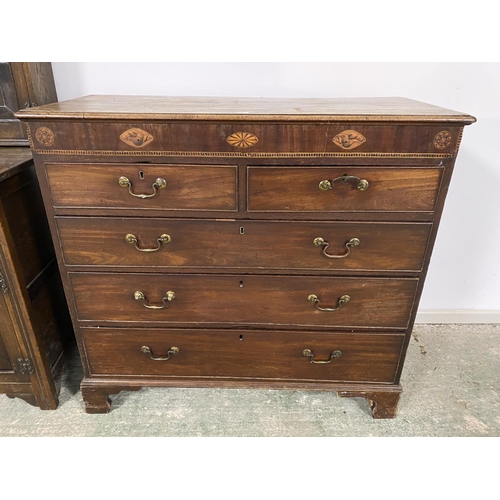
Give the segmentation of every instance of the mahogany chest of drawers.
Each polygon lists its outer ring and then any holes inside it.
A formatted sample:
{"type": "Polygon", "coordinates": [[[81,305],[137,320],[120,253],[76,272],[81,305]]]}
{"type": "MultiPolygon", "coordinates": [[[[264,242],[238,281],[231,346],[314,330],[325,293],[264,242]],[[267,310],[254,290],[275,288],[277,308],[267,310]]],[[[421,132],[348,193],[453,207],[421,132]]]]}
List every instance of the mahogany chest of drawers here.
{"type": "Polygon", "coordinates": [[[376,418],[394,417],[401,390],[400,376],[431,253],[464,126],[475,121],[472,116],[402,98],[368,99],[258,99],[92,96],[22,111],[16,114],[26,122],[65,289],[85,369],[82,391],[87,412],[108,412],[110,405],[109,394],[146,387],[253,387],[336,391],[342,396],[366,397],[376,418]]]}

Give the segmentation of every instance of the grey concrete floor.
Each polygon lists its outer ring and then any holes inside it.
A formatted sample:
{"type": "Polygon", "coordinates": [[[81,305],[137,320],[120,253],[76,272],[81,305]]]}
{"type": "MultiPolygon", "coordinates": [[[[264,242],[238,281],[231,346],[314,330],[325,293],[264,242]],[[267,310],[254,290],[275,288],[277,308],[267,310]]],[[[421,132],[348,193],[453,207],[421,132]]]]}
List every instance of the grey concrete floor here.
{"type": "Polygon", "coordinates": [[[500,325],[416,325],[410,345],[402,378],[403,391],[397,418],[388,420],[373,420],[364,398],[340,398],[334,393],[299,391],[219,389],[146,389],[136,392],[124,392],[113,397],[112,411],[106,415],[86,415],[79,388],[82,372],[77,353],[73,355],[62,383],[60,406],[56,411],[42,411],[19,400],[0,395],[0,436],[278,436],[500,436],[500,325]]]}

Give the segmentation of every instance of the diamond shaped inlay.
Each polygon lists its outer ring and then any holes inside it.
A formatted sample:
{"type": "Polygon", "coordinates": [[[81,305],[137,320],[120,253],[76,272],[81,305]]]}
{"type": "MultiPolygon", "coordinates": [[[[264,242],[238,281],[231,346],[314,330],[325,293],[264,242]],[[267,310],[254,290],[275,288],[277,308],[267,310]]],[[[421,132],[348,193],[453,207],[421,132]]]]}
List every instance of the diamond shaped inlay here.
{"type": "Polygon", "coordinates": [[[154,140],[153,136],[147,132],[141,129],[137,128],[132,128],[127,130],[120,135],[120,139],[125,143],[136,148],[140,148],[145,146],[150,143],[154,140]]]}
{"type": "Polygon", "coordinates": [[[360,133],[354,130],[345,130],[335,136],[332,140],[336,145],[346,150],[350,150],[355,148],[366,142],[366,138],[360,133]]]}

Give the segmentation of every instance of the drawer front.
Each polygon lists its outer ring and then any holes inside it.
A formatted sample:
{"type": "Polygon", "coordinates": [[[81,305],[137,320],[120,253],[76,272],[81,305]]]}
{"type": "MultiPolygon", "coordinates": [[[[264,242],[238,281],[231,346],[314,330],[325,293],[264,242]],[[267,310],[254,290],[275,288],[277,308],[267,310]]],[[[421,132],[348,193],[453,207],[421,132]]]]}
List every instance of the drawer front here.
{"type": "Polygon", "coordinates": [[[397,168],[381,167],[377,168],[361,167],[248,167],[247,205],[250,212],[345,212],[353,211],[370,212],[430,212],[434,210],[438,194],[443,168],[397,168]]]}
{"type": "Polygon", "coordinates": [[[84,321],[125,323],[130,322],[176,325],[282,325],[302,327],[310,326],[328,328],[336,327],[361,328],[367,327],[405,329],[408,324],[418,279],[348,278],[332,277],[278,276],[162,275],[146,274],[68,273],[74,290],[78,319],[84,321]],[[334,311],[321,311],[318,307],[334,309],[340,307],[334,311]],[[351,298],[348,303],[340,298],[347,295],[351,298]],[[152,309],[144,306],[163,307],[152,309]],[[176,294],[174,299],[168,292],[176,294]]]}
{"type": "Polygon", "coordinates": [[[176,211],[180,210],[201,211],[237,211],[237,166],[164,165],[96,164],[92,165],[72,164],[46,164],[46,173],[52,196],[53,206],[59,207],[132,209],[176,211]]]}
{"type": "Polygon", "coordinates": [[[122,121],[113,122],[98,120],[59,121],[33,122],[29,124],[34,148],[39,153],[73,154],[103,156],[120,154],[130,156],[154,155],[159,156],[272,157],[301,157],[322,156],[327,157],[400,156],[441,158],[455,156],[460,139],[461,125],[425,124],[382,124],[378,125],[357,123],[279,123],[192,121],[159,122],[155,121],[146,122],[122,121]]]}
{"type": "Polygon", "coordinates": [[[349,223],[226,221],[217,221],[119,218],[57,217],[57,224],[66,265],[94,266],[176,268],[212,268],[227,269],[232,268],[318,270],[360,270],[420,271],[430,231],[431,224],[419,223],[349,223]],[[168,235],[168,239],[161,239],[161,235],[168,235]]]}
{"type": "Polygon", "coordinates": [[[123,329],[100,329],[84,328],[84,341],[92,375],[117,375],[167,377],[261,378],[267,379],[386,382],[390,383],[394,381],[404,341],[404,334],[354,334],[350,333],[324,334],[285,332],[241,331],[219,331],[207,333],[199,330],[123,329]],[[306,349],[310,350],[316,361],[333,360],[326,364],[313,363],[302,352],[306,349]],[[162,361],[149,359],[151,357],[171,357],[162,361]]]}

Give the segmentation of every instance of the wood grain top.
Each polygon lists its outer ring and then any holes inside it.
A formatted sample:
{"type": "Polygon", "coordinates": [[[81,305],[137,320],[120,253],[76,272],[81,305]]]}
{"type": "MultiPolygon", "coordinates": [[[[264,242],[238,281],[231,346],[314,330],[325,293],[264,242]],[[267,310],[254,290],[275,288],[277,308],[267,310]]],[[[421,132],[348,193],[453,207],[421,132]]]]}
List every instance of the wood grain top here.
{"type": "Polygon", "coordinates": [[[374,98],[290,98],[182,97],[96,95],[92,95],[75,99],[21,110],[14,115],[21,119],[54,119],[58,118],[136,120],[244,120],[253,121],[257,120],[316,121],[344,121],[348,122],[371,121],[434,122],[447,122],[467,124],[473,123],[477,120],[470,115],[409,99],[398,97],[374,98]]]}
{"type": "Polygon", "coordinates": [[[2,147],[0,150],[0,182],[14,175],[23,168],[24,164],[32,160],[32,154],[29,147],[2,147]]]}

